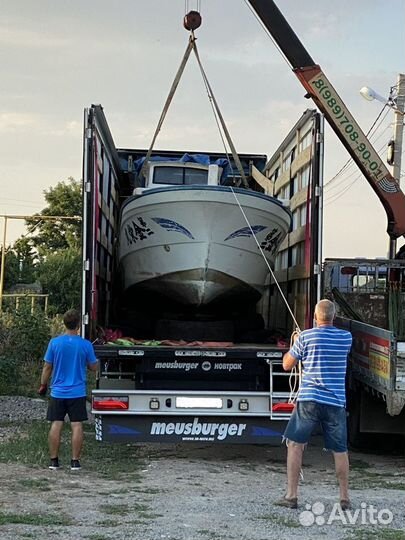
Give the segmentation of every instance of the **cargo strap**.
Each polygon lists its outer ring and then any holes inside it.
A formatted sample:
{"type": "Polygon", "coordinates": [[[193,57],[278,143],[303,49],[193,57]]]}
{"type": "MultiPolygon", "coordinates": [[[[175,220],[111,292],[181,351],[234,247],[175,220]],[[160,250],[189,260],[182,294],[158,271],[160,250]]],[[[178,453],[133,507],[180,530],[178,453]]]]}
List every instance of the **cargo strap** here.
{"type": "Polygon", "coordinates": [[[224,120],[201,62],[197,47],[195,35],[191,30],[188,44],[182,60],[171,87],[149,148],[144,161],[140,173],[140,177],[144,176],[158,135],[161,129],[186,65],[192,50],[194,52],[203,80],[214,115],[221,138],[224,144],[226,153],[226,147],[223,136],[223,133],[227,141],[232,154],[233,159],[241,178],[244,187],[248,188],[248,182],[238,155],[224,120]]]}

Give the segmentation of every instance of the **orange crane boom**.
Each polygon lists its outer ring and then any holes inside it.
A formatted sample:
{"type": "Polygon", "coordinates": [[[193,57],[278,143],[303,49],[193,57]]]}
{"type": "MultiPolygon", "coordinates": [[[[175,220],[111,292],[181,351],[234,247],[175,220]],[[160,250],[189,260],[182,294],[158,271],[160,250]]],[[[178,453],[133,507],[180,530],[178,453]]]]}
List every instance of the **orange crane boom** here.
{"type": "Polygon", "coordinates": [[[315,63],[273,0],[248,0],[250,4],[287,59],[298,78],[308,93],[325,117],[380,200],[386,212],[388,222],[387,231],[392,240],[405,235],[405,195],[401,190],[398,180],[394,178],[343,102],[338,94],[323,72],[320,66],[315,63]]]}

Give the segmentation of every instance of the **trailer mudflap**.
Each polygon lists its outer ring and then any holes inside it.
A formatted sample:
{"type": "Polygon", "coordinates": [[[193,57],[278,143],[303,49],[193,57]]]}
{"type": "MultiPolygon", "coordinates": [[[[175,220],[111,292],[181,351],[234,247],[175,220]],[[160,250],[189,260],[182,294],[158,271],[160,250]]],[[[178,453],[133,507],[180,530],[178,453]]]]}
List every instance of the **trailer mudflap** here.
{"type": "Polygon", "coordinates": [[[255,418],[240,417],[168,416],[152,416],[129,415],[124,416],[103,414],[95,417],[96,440],[104,442],[135,443],[147,442],[168,443],[192,442],[240,444],[247,444],[251,443],[280,445],[287,421],[276,421],[261,417],[255,418]]]}

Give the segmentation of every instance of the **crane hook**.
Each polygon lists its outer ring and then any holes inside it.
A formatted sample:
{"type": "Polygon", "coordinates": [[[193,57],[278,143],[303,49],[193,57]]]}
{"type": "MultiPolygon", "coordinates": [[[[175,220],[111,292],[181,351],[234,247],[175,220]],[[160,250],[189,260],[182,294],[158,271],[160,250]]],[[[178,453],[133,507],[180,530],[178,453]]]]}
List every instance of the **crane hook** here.
{"type": "Polygon", "coordinates": [[[183,25],[185,29],[189,31],[193,31],[200,27],[202,23],[202,18],[199,12],[197,11],[191,11],[185,15],[183,21],[183,25]]]}

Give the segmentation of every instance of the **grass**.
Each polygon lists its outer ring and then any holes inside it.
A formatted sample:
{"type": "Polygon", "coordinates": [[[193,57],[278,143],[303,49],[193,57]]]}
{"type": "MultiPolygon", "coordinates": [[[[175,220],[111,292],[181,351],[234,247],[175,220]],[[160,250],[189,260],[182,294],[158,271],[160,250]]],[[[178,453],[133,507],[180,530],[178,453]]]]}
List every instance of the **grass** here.
{"type": "MultiPolygon", "coordinates": [[[[82,473],[91,472],[108,479],[118,479],[123,475],[127,479],[139,481],[140,477],[139,471],[142,465],[138,456],[138,448],[130,445],[100,443],[95,440],[94,431],[92,425],[84,424],[85,438],[82,463],[83,467],[82,473]]],[[[30,424],[21,424],[21,432],[13,436],[0,446],[0,462],[13,463],[20,463],[31,466],[47,466],[49,460],[47,439],[49,427],[48,423],[44,421],[37,421],[30,424]]],[[[60,457],[61,465],[70,463],[70,428],[66,425],[63,433],[60,457]]]]}
{"type": "Polygon", "coordinates": [[[22,479],[17,481],[18,487],[32,491],[50,491],[51,489],[48,478],[32,478],[30,479],[22,479]]]}
{"type": "Polygon", "coordinates": [[[85,539],[90,540],[110,540],[110,538],[111,537],[100,534],[96,533],[97,534],[92,534],[84,537],[85,539]]]}
{"type": "Polygon", "coordinates": [[[96,523],[96,525],[98,525],[104,527],[116,527],[120,525],[120,524],[118,521],[114,520],[104,520],[96,523]]]}
{"type": "Polygon", "coordinates": [[[363,478],[353,479],[350,483],[350,487],[355,490],[368,489],[372,489],[399,490],[405,491],[405,484],[400,482],[393,482],[385,481],[379,478],[371,477],[372,478],[365,477],[361,477],[363,478]]]}
{"type": "Polygon", "coordinates": [[[130,510],[129,509],[127,504],[116,505],[110,504],[104,504],[99,506],[99,511],[104,514],[111,515],[116,515],[123,516],[128,514],[130,510]]]}
{"type": "Polygon", "coordinates": [[[38,526],[50,526],[61,525],[66,526],[71,524],[71,520],[66,517],[59,515],[31,513],[24,513],[20,514],[0,512],[0,525],[11,524],[22,524],[38,526]]]}
{"type": "Polygon", "coordinates": [[[213,540],[218,540],[219,538],[217,532],[212,531],[207,529],[201,529],[197,531],[198,533],[203,535],[213,540]]]}
{"type": "Polygon", "coordinates": [[[356,476],[352,477],[351,482],[351,487],[354,489],[358,489],[375,488],[382,489],[405,490],[405,483],[398,481],[397,477],[392,474],[388,474],[384,472],[377,472],[368,470],[361,468],[355,472],[357,472],[356,476]]]}
{"type": "Polygon", "coordinates": [[[404,540],[404,531],[399,529],[386,529],[381,527],[377,529],[366,528],[362,529],[356,529],[351,532],[350,536],[346,537],[346,540],[404,540]]]}
{"type": "Polygon", "coordinates": [[[274,524],[284,527],[291,528],[300,528],[300,524],[297,521],[290,518],[285,517],[274,514],[264,514],[266,515],[257,516],[257,520],[258,519],[269,521],[274,524]]]}
{"type": "MultiPolygon", "coordinates": [[[[150,507],[146,504],[139,503],[135,503],[130,506],[126,504],[104,504],[99,506],[99,511],[107,515],[116,516],[124,516],[136,514],[136,517],[140,519],[155,519],[162,516],[160,514],[152,513],[150,507]]],[[[116,526],[114,525],[108,525],[108,521],[103,522],[104,526],[116,526]]],[[[134,523],[138,523],[137,519],[134,523]]]]}

